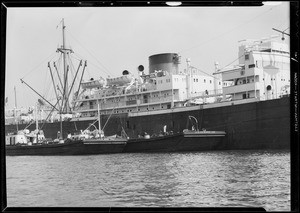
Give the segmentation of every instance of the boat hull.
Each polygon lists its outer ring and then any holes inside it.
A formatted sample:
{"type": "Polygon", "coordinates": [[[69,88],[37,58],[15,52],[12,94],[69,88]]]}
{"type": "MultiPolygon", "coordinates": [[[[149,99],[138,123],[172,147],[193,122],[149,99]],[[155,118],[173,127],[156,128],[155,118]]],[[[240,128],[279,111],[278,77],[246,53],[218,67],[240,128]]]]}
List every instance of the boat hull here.
{"type": "Polygon", "coordinates": [[[181,141],[177,146],[177,150],[182,151],[199,151],[216,150],[223,146],[223,144],[225,140],[225,132],[221,131],[187,131],[189,132],[184,132],[184,137],[181,141]]]}
{"type": "Polygon", "coordinates": [[[181,151],[177,149],[178,144],[183,140],[183,134],[174,134],[176,135],[171,135],[158,137],[148,138],[150,139],[141,138],[128,140],[127,144],[124,150],[124,152],[130,153],[133,152],[168,152],[181,151]]]}
{"type": "Polygon", "coordinates": [[[85,143],[82,141],[72,141],[74,142],[69,142],[62,144],[52,144],[30,145],[32,146],[26,145],[22,145],[6,146],[6,156],[31,155],[38,155],[42,156],[49,155],[53,156],[58,155],[91,155],[102,154],[121,153],[126,145],[126,142],[119,142],[115,143],[111,142],[106,144],[104,140],[102,143],[85,143]]]}

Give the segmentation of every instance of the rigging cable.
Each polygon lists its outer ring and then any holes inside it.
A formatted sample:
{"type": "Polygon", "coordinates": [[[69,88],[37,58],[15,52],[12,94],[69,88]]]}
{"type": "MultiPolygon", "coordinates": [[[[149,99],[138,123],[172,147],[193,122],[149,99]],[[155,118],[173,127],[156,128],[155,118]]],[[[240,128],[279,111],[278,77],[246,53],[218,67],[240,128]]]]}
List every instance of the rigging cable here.
{"type": "MultiPolygon", "coordinates": [[[[117,77],[112,73],[110,73],[106,72],[102,69],[104,68],[102,68],[90,61],[88,62],[97,68],[102,71],[104,71],[104,74],[105,72],[109,77],[109,75],[115,77],[117,77]]],[[[81,58],[83,58],[80,54],[76,53],[75,54],[77,55],[81,58]]]]}
{"type": "Polygon", "coordinates": [[[31,73],[40,66],[42,66],[40,65],[46,62],[44,61],[47,61],[50,57],[51,59],[49,60],[51,60],[55,57],[52,55],[55,55],[55,53],[53,53],[47,57],[40,63],[35,67],[23,76],[21,79],[23,79],[31,73]]]}
{"type": "Polygon", "coordinates": [[[216,79],[220,80],[222,78],[219,78],[215,76],[205,72],[202,70],[198,68],[191,66],[190,67],[195,69],[207,75],[216,79]]]}
{"type": "Polygon", "coordinates": [[[46,73],[45,77],[44,90],[43,95],[44,93],[43,97],[47,99],[49,99],[45,97],[48,97],[49,91],[50,93],[50,97],[51,95],[50,89],[51,87],[51,81],[49,81],[47,77],[48,77],[46,73]],[[47,83],[48,81],[48,85],[47,83]]]}
{"type": "Polygon", "coordinates": [[[226,68],[232,64],[236,61],[240,59],[240,58],[245,56],[245,54],[242,55],[238,58],[233,61],[227,65],[217,71],[221,71],[226,68]]]}
{"type": "Polygon", "coordinates": [[[105,67],[91,52],[86,48],[85,49],[84,45],[81,44],[69,31],[67,32],[70,36],[71,34],[71,36],[74,40],[78,42],[79,46],[80,45],[93,57],[105,70],[102,70],[107,74],[111,73],[110,72],[110,70],[105,67]]]}
{"type": "Polygon", "coordinates": [[[71,80],[72,79],[74,79],[74,71],[75,69],[71,59],[70,60],[70,55],[68,55],[68,59],[70,67],[69,65],[70,69],[71,80]]]}

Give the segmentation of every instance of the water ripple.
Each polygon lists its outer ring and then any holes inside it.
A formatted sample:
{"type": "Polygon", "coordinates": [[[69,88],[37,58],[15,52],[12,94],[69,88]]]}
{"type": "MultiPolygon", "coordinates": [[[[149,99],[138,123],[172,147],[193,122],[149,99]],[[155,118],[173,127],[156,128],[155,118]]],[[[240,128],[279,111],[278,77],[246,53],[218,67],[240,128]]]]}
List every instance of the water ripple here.
{"type": "Polygon", "coordinates": [[[39,157],[26,156],[14,157],[7,157],[7,192],[8,206],[24,207],[31,206],[50,207],[54,206],[67,207],[106,207],[110,206],[117,207],[169,207],[262,207],[270,211],[290,211],[290,155],[288,151],[226,151],[222,152],[182,153],[123,154],[82,156],[59,156],[53,157],[49,156],[39,157]]]}

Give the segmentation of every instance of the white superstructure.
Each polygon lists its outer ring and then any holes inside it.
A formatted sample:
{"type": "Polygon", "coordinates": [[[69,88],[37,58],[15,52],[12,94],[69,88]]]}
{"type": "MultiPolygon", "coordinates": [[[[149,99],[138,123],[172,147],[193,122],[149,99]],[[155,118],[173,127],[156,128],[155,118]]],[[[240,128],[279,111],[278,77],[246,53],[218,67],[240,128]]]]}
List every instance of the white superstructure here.
{"type": "Polygon", "coordinates": [[[127,70],[123,71],[123,75],[117,78],[107,78],[106,81],[102,78],[98,80],[91,79],[90,81],[82,83],[83,89],[79,98],[74,101],[76,108],[75,118],[78,120],[97,117],[97,105],[99,101],[101,110],[100,114],[108,114],[156,112],[163,110],[181,108],[202,104],[221,104],[221,102],[236,101],[244,99],[268,100],[278,98],[289,94],[290,75],[289,49],[287,44],[274,38],[259,40],[246,40],[241,42],[239,49],[239,64],[231,68],[221,69],[218,68],[218,63],[215,64],[216,68],[214,75],[210,75],[192,66],[190,59],[186,59],[186,67],[182,68],[178,66],[181,62],[180,56],[175,53],[166,53],[153,55],[149,57],[149,74],[145,74],[143,66],[139,66],[139,77],[135,77],[130,73],[127,70]]]}
{"type": "Polygon", "coordinates": [[[274,38],[258,40],[257,41],[249,40],[242,41],[239,48],[239,65],[233,68],[220,71],[223,80],[232,82],[232,85],[223,88],[224,96],[231,95],[233,100],[252,98],[257,98],[260,100],[266,100],[278,98],[289,94],[290,80],[290,61],[289,48],[287,44],[274,38]]]}

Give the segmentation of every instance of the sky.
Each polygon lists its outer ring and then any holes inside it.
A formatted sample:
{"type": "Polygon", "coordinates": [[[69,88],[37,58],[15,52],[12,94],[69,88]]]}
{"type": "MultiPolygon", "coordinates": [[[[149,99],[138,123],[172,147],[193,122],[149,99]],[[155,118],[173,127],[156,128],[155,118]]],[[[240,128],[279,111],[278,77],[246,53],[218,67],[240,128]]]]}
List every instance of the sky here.
{"type": "MultiPolygon", "coordinates": [[[[62,42],[61,20],[63,19],[66,27],[66,46],[73,48],[75,61],[74,66],[76,70],[80,59],[87,60],[87,66],[83,80],[102,77],[116,77],[122,75],[122,70],[127,70],[137,76],[137,67],[142,64],[148,73],[148,57],[153,54],[164,53],[179,53],[181,57],[181,67],[186,67],[186,58],[191,59],[191,65],[211,75],[214,71],[214,62],[218,62],[221,69],[238,58],[238,42],[245,39],[259,39],[281,34],[271,29],[286,30],[289,26],[289,2],[283,2],[278,5],[266,5],[259,7],[119,7],[94,8],[92,7],[56,8],[7,8],[6,50],[5,95],[8,99],[6,108],[13,108],[15,104],[14,86],[16,88],[17,108],[35,106],[39,97],[19,80],[22,79],[43,96],[53,102],[54,93],[47,63],[58,60],[56,50],[62,42]]],[[[289,29],[284,32],[289,33],[289,29]]]]}

